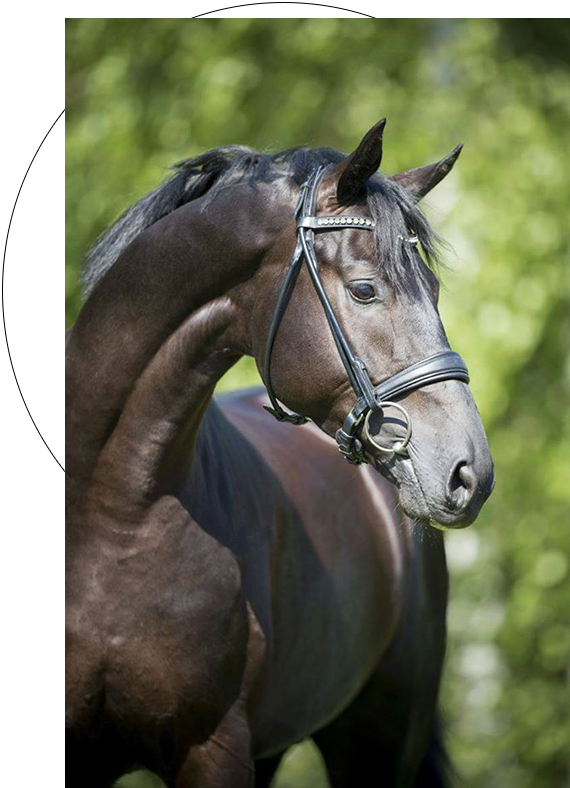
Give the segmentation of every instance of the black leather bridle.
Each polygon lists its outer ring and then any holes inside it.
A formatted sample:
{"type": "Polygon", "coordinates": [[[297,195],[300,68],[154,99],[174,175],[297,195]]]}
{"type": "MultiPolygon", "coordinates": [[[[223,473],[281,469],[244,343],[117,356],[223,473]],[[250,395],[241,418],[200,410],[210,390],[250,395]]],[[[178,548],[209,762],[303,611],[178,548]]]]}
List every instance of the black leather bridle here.
{"type": "MultiPolygon", "coordinates": [[[[340,451],[350,463],[357,464],[367,462],[362,438],[371,443],[381,452],[404,455],[412,433],[411,419],[405,408],[393,400],[404,396],[414,390],[436,382],[454,379],[469,383],[469,375],[465,363],[458,354],[450,350],[443,351],[411,365],[374,387],[364,364],[353,352],[328,298],[322,282],[315,254],[314,243],[315,232],[344,229],[374,230],[375,224],[372,219],[360,216],[315,216],[318,189],[326,169],[322,166],[315,169],[301,187],[295,211],[297,226],[297,243],[284,281],[279,294],[266,345],[264,357],[264,381],[273,407],[263,406],[278,420],[297,425],[305,424],[309,419],[303,415],[286,412],[279,404],[271,383],[271,357],[275,338],[295,285],[302,261],[306,263],[313,284],[321,303],[340,357],[357,398],[340,429],[336,432],[336,440],[340,451]],[[395,408],[404,416],[407,432],[403,438],[389,447],[382,446],[371,436],[368,428],[371,414],[381,413],[385,407],[395,408]]],[[[401,240],[410,243],[418,243],[414,237],[401,240]]]]}

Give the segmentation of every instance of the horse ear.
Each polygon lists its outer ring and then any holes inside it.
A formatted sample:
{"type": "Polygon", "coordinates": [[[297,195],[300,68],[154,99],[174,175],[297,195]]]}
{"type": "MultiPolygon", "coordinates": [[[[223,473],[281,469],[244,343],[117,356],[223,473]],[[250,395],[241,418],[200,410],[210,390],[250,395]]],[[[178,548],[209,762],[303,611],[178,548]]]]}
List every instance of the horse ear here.
{"type": "Polygon", "coordinates": [[[337,203],[342,204],[354,202],[355,198],[366,182],[379,168],[382,157],[382,141],[384,128],[386,124],[385,117],[369,130],[353,153],[340,163],[333,171],[333,176],[337,178],[336,193],[337,203]]]}
{"type": "Polygon", "coordinates": [[[408,191],[416,201],[420,200],[450,172],[454,165],[462,149],[463,145],[459,143],[450,154],[441,160],[435,163],[393,175],[390,179],[394,181],[408,191]]]}

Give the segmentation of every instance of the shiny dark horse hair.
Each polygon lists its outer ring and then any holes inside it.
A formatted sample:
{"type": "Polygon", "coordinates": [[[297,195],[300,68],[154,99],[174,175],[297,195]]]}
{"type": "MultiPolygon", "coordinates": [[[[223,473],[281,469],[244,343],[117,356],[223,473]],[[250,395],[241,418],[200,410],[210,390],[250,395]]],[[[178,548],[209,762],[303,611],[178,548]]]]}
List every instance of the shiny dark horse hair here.
{"type": "MultiPolygon", "coordinates": [[[[297,147],[274,153],[261,153],[244,146],[233,145],[211,149],[193,158],[182,161],[174,166],[174,175],[131,206],[95,244],[85,257],[83,281],[88,294],[125,249],[140,233],[160,219],[185,204],[205,196],[204,208],[224,189],[240,182],[249,182],[254,189],[258,183],[268,183],[287,178],[300,185],[315,167],[338,163],[345,155],[331,148],[311,148],[297,147]]],[[[409,255],[406,246],[400,242],[402,236],[414,234],[419,238],[426,262],[435,271],[439,262],[438,248],[441,242],[408,192],[387,177],[377,174],[367,185],[362,197],[376,223],[375,235],[379,261],[395,288],[412,290],[425,275],[415,256],[409,255]]]]}
{"type": "Polygon", "coordinates": [[[459,782],[459,775],[445,748],[441,719],[438,715],[435,722],[434,728],[428,750],[421,764],[420,769],[413,788],[451,788],[459,782]]]}
{"type": "MultiPolygon", "coordinates": [[[[85,258],[83,282],[88,295],[131,242],[147,228],[185,204],[202,197],[205,210],[222,190],[241,182],[247,182],[254,188],[263,183],[273,183],[285,193],[284,181],[288,180],[300,186],[317,166],[340,163],[345,155],[331,148],[294,148],[274,153],[261,153],[244,146],[228,146],[209,150],[196,157],[175,164],[172,176],[125,211],[107,232],[100,237],[85,258]]],[[[440,264],[438,252],[441,242],[408,192],[379,172],[367,184],[360,197],[359,203],[365,204],[376,224],[375,232],[379,263],[396,289],[405,289],[413,293],[425,276],[425,269],[401,241],[401,236],[416,234],[421,244],[425,261],[434,272],[440,264]]],[[[455,774],[443,745],[440,725],[437,721],[429,747],[413,788],[450,788],[455,774]]]]}

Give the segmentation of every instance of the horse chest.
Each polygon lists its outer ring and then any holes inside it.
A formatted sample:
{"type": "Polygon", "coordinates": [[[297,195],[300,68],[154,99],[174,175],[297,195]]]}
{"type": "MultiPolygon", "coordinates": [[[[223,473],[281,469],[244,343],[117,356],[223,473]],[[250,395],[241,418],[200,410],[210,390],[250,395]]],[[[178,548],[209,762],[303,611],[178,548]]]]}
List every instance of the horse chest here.
{"type": "Polygon", "coordinates": [[[141,533],[124,545],[91,539],[72,559],[69,574],[71,603],[68,612],[70,715],[79,725],[84,718],[97,714],[120,721],[120,726],[135,729],[159,723],[194,728],[196,718],[204,725],[210,724],[230,697],[237,695],[245,659],[247,636],[247,615],[242,593],[239,567],[231,553],[203,531],[187,516],[180,519],[178,507],[172,507],[174,516],[170,519],[165,511],[141,528],[141,533]]]}

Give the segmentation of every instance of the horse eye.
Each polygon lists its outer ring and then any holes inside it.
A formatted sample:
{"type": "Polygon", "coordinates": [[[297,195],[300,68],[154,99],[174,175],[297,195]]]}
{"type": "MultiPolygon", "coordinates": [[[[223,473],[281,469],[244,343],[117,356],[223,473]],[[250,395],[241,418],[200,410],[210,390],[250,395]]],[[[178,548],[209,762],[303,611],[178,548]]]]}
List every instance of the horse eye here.
{"type": "Polygon", "coordinates": [[[376,292],[374,286],[367,282],[357,282],[351,284],[349,287],[350,291],[356,300],[364,302],[370,301],[375,298],[376,292]]]}

